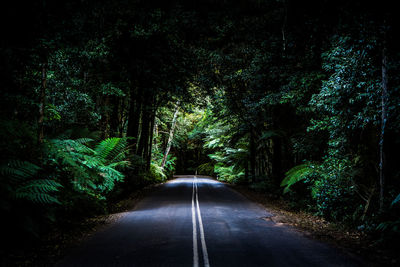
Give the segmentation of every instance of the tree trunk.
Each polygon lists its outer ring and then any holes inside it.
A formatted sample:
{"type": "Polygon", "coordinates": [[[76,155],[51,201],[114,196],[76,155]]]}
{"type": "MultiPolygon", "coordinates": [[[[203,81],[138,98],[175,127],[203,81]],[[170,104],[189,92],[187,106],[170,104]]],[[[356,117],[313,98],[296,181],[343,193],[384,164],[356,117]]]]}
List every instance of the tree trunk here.
{"type": "Polygon", "coordinates": [[[282,37],[282,52],[283,56],[286,50],[286,42],[287,42],[285,34],[287,19],[287,5],[286,1],[283,1],[284,9],[284,16],[282,25],[281,29],[282,37]]]}
{"type": "Polygon", "coordinates": [[[250,136],[250,170],[251,182],[255,183],[256,173],[256,151],[255,140],[255,135],[253,129],[251,129],[250,136]]]}
{"type": "Polygon", "coordinates": [[[154,128],[156,112],[157,109],[155,105],[151,113],[151,120],[149,130],[148,128],[149,133],[149,137],[147,149],[149,151],[146,151],[146,170],[150,170],[151,159],[152,153],[152,149],[154,132],[154,128]]]}
{"type": "Polygon", "coordinates": [[[282,141],[279,139],[281,138],[274,138],[273,141],[273,149],[272,166],[272,170],[274,181],[279,186],[282,178],[282,141]]]}
{"type": "Polygon", "coordinates": [[[246,159],[245,164],[245,180],[247,184],[249,181],[249,173],[248,166],[248,162],[246,159]]]}
{"type": "Polygon", "coordinates": [[[145,105],[144,104],[142,112],[141,129],[139,141],[137,150],[137,154],[143,158],[144,159],[146,158],[146,154],[148,149],[149,131],[150,122],[151,118],[149,110],[148,111],[149,107],[145,105]]]}
{"type": "Polygon", "coordinates": [[[110,97],[111,96],[107,95],[105,96],[104,97],[104,103],[103,105],[104,109],[104,113],[103,130],[103,137],[104,139],[110,137],[110,124],[109,126],[110,120],[110,97]]]}
{"type": "Polygon", "coordinates": [[[114,137],[120,136],[120,132],[122,131],[120,127],[120,119],[122,116],[122,111],[120,111],[121,103],[120,99],[116,96],[112,96],[111,100],[112,106],[112,110],[109,123],[110,124],[109,128],[109,132],[111,136],[116,136],[114,137]]]}
{"type": "Polygon", "coordinates": [[[126,127],[129,120],[129,104],[130,100],[127,98],[126,98],[121,99],[121,100],[119,116],[119,129],[120,129],[119,133],[119,137],[127,136],[126,135],[127,127],[126,127]]]}
{"type": "Polygon", "coordinates": [[[175,105],[175,110],[172,121],[170,130],[167,144],[165,152],[163,158],[162,162],[161,167],[164,168],[169,153],[172,145],[173,138],[177,120],[177,117],[179,109],[179,101],[177,101],[177,103],[175,105]]]}
{"type": "Polygon", "coordinates": [[[150,133],[152,129],[149,128],[152,120],[154,101],[154,97],[152,92],[149,88],[144,92],[143,99],[142,109],[141,124],[141,128],[139,136],[140,136],[138,144],[137,153],[137,155],[141,156],[146,162],[148,154],[149,150],[149,141],[150,133]]]}
{"type": "Polygon", "coordinates": [[[379,176],[380,192],[379,203],[380,211],[382,211],[384,206],[384,198],[385,176],[385,171],[384,167],[385,163],[384,152],[384,139],[387,117],[387,108],[388,92],[387,85],[388,81],[387,74],[387,61],[386,48],[386,44],[384,43],[382,54],[382,78],[381,109],[381,126],[379,146],[379,176]]]}
{"type": "Polygon", "coordinates": [[[131,93],[129,111],[128,117],[127,134],[128,137],[133,137],[134,139],[130,141],[131,145],[133,145],[133,150],[136,154],[137,152],[137,147],[139,135],[139,125],[142,106],[141,92],[139,88],[135,90],[133,89],[131,93]]]}
{"type": "Polygon", "coordinates": [[[38,126],[38,141],[39,143],[43,143],[44,137],[44,122],[45,112],[46,98],[47,78],[47,62],[43,64],[42,69],[42,79],[40,95],[39,113],[38,126]]]}
{"type": "Polygon", "coordinates": [[[159,152],[159,145],[157,141],[159,134],[159,130],[158,125],[155,121],[153,131],[154,134],[153,143],[155,151],[159,152]]]}

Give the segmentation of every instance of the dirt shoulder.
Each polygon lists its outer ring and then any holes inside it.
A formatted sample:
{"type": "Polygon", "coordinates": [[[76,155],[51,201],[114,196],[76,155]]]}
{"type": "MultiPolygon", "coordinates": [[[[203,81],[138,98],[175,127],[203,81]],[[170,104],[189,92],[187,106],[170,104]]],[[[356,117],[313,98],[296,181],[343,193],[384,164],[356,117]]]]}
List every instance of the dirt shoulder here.
{"type": "Polygon", "coordinates": [[[327,221],[322,218],[318,217],[306,212],[298,211],[293,211],[289,208],[288,204],[281,200],[269,197],[264,193],[257,192],[244,186],[230,185],[229,186],[251,200],[262,205],[267,210],[273,215],[264,219],[280,224],[284,224],[292,227],[306,236],[319,240],[334,246],[344,252],[351,255],[355,255],[367,262],[369,266],[400,266],[400,258],[398,252],[381,248],[377,245],[376,241],[364,233],[356,230],[347,228],[341,225],[334,224],[327,221]]]}

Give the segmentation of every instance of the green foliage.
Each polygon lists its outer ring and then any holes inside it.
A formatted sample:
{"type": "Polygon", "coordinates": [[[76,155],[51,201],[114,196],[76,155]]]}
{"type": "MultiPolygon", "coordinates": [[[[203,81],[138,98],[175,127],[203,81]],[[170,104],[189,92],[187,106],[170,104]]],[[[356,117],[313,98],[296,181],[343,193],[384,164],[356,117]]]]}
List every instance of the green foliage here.
{"type": "Polygon", "coordinates": [[[214,171],[217,175],[217,179],[221,181],[223,181],[231,183],[241,183],[244,177],[244,172],[234,167],[236,166],[229,166],[227,167],[221,164],[216,164],[214,167],[214,171]]]}
{"type": "Polygon", "coordinates": [[[14,160],[5,165],[0,166],[1,185],[7,190],[7,194],[16,199],[22,200],[38,204],[61,204],[54,195],[54,193],[58,192],[60,187],[63,187],[59,183],[51,179],[38,179],[40,168],[36,165],[30,162],[14,160]]]}
{"type": "Polygon", "coordinates": [[[203,164],[202,164],[197,167],[197,173],[201,175],[215,176],[214,175],[214,168],[215,170],[214,163],[212,162],[208,162],[203,164]]]}
{"type": "Polygon", "coordinates": [[[398,221],[392,221],[384,222],[379,224],[376,229],[379,231],[386,232],[386,234],[391,235],[393,236],[394,235],[400,236],[400,220],[396,220],[398,221]],[[389,234],[388,233],[389,231],[389,234]]]}
{"type": "Polygon", "coordinates": [[[50,204],[54,203],[61,204],[56,198],[48,193],[59,191],[60,184],[52,180],[46,179],[39,179],[37,180],[33,180],[25,183],[17,188],[14,196],[18,199],[25,199],[35,203],[50,204]]]}
{"type": "Polygon", "coordinates": [[[103,199],[104,195],[112,190],[117,182],[121,182],[125,176],[120,172],[121,169],[129,166],[129,162],[127,159],[129,152],[126,138],[108,138],[91,147],[89,144],[93,140],[86,138],[72,140],[63,140],[57,139],[49,140],[48,145],[50,156],[49,160],[56,159],[55,164],[67,175],[72,175],[70,181],[78,192],[83,192],[93,197],[103,199]]]}
{"type": "Polygon", "coordinates": [[[332,157],[327,157],[320,167],[319,172],[320,176],[314,181],[313,189],[313,195],[317,205],[318,213],[331,220],[352,222],[355,219],[351,216],[356,212],[357,208],[360,204],[360,200],[355,200],[355,190],[353,176],[353,169],[354,167],[348,159],[340,159],[332,157]]]}
{"type": "Polygon", "coordinates": [[[149,173],[145,174],[145,179],[146,179],[151,182],[163,182],[167,180],[167,177],[162,168],[158,164],[152,163],[151,164],[149,173]]]}
{"type": "Polygon", "coordinates": [[[400,194],[398,195],[397,196],[393,201],[392,200],[391,206],[393,206],[400,202],[400,194]]]}
{"type": "Polygon", "coordinates": [[[174,173],[177,159],[176,157],[170,154],[167,157],[167,159],[164,166],[164,170],[163,170],[167,177],[172,177],[173,173],[174,173]]]}
{"type": "Polygon", "coordinates": [[[390,209],[386,212],[385,217],[385,221],[381,222],[376,226],[376,230],[381,234],[381,237],[380,242],[385,242],[389,244],[389,245],[396,244],[400,237],[400,219],[398,216],[399,209],[398,205],[400,197],[400,195],[399,195],[392,201],[390,209]]]}
{"type": "Polygon", "coordinates": [[[150,168],[150,176],[147,178],[150,182],[152,180],[149,177],[154,177],[153,181],[155,181],[160,182],[172,177],[174,173],[177,159],[174,155],[170,154],[168,155],[166,160],[165,163],[164,168],[161,167],[162,161],[164,154],[157,151],[153,151],[152,156],[152,160],[150,168]]]}
{"type": "Polygon", "coordinates": [[[314,167],[315,166],[310,163],[303,163],[305,164],[298,165],[292,168],[287,172],[286,171],[285,177],[282,181],[281,183],[281,187],[285,187],[283,193],[285,194],[289,192],[291,186],[300,181],[303,181],[307,179],[309,175],[316,171],[314,167]]]}

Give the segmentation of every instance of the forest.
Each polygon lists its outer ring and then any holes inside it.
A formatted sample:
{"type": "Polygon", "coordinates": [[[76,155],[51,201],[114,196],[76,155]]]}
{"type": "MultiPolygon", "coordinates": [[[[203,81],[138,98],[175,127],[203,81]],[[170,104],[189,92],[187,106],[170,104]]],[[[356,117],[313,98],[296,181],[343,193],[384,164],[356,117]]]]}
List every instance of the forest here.
{"type": "Polygon", "coordinates": [[[132,0],[28,1],[14,0],[1,9],[0,70],[1,95],[0,138],[0,207],[2,216],[2,247],[21,246],[20,240],[29,245],[34,244],[53,229],[66,227],[73,222],[95,215],[109,213],[115,202],[148,185],[168,181],[175,174],[199,174],[212,176],[221,181],[246,187],[276,199],[284,200],[292,209],[305,211],[334,223],[365,233],[382,246],[396,247],[400,236],[400,169],[398,152],[400,148],[400,65],[399,20],[394,3],[335,0],[306,1],[284,0],[240,0],[154,1],[132,0]]]}

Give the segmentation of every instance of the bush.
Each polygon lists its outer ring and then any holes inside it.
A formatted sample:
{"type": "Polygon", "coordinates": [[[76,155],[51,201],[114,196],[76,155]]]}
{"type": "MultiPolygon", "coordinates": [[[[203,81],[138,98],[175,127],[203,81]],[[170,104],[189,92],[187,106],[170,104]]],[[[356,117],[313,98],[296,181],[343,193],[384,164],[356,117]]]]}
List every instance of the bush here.
{"type": "Polygon", "coordinates": [[[203,175],[214,176],[215,174],[214,170],[215,168],[214,163],[210,162],[202,164],[197,167],[197,172],[199,175],[203,175]]]}
{"type": "Polygon", "coordinates": [[[229,166],[225,166],[221,164],[216,164],[214,167],[214,171],[217,175],[217,179],[221,181],[223,181],[235,184],[239,183],[243,181],[245,176],[244,172],[234,166],[235,165],[229,166]]]}

